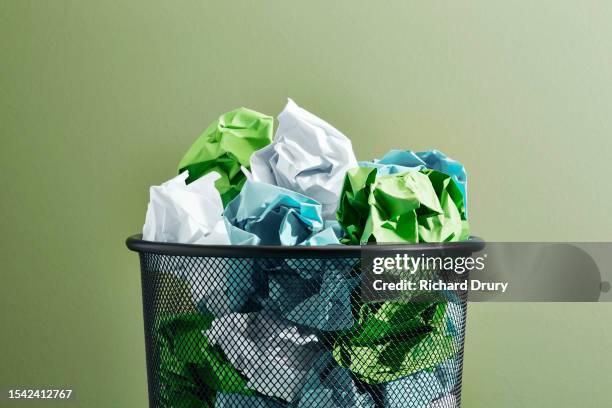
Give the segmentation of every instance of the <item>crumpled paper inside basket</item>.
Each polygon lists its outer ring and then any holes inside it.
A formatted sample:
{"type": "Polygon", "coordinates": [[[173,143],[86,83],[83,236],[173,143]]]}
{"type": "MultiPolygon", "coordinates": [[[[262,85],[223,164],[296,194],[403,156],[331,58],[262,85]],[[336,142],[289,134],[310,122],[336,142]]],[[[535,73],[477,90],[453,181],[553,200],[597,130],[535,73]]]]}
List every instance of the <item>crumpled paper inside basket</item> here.
{"type": "MultiPolygon", "coordinates": [[[[422,370],[411,375],[382,385],[385,407],[400,408],[431,408],[436,407],[445,408],[448,406],[438,404],[446,403],[452,398],[454,402],[454,397],[451,393],[457,382],[460,366],[454,357],[431,369],[422,370]]],[[[449,405],[449,407],[454,407],[454,405],[449,405]]]]}
{"type": "Polygon", "coordinates": [[[333,353],[335,360],[342,366],[348,369],[360,380],[369,384],[379,384],[396,380],[422,370],[434,367],[454,356],[458,349],[455,338],[448,333],[445,311],[447,304],[443,302],[387,302],[362,304],[359,312],[359,320],[356,326],[339,337],[334,344],[333,353]]]}
{"type": "Polygon", "coordinates": [[[342,270],[327,264],[327,269],[323,266],[322,279],[315,276],[309,279],[302,278],[292,269],[286,268],[280,273],[270,273],[268,277],[268,297],[263,301],[264,307],[274,310],[288,320],[299,325],[323,331],[335,331],[348,329],[354,325],[354,319],[352,314],[351,293],[359,283],[359,276],[351,276],[351,270],[342,270]]]}
{"type": "Polygon", "coordinates": [[[290,403],[297,399],[313,363],[322,350],[322,344],[314,334],[306,332],[270,311],[263,310],[255,313],[234,313],[214,320],[211,327],[205,334],[211,343],[219,346],[227,358],[239,372],[248,379],[247,387],[264,395],[279,398],[290,403]]]}
{"type": "Polygon", "coordinates": [[[220,179],[216,181],[216,185],[221,195],[224,206],[238,194],[246,178],[240,166],[249,167],[252,153],[257,150],[262,148],[271,142],[273,129],[273,117],[245,108],[239,108],[222,115],[203,132],[189,149],[178,165],[178,173],[189,170],[189,177],[186,183],[191,183],[203,175],[215,171],[221,175],[220,179]]]}
{"type": "Polygon", "coordinates": [[[429,408],[440,401],[447,401],[440,399],[449,396],[456,383],[456,378],[454,374],[458,372],[453,360],[449,360],[432,369],[419,371],[409,376],[403,377],[393,381],[369,387],[356,383],[348,370],[339,366],[329,353],[324,353],[318,359],[313,366],[303,389],[299,403],[297,408],[373,408],[377,406],[375,400],[379,401],[379,406],[394,408],[429,408]]]}
{"type": "Polygon", "coordinates": [[[326,352],[320,356],[314,364],[308,376],[308,380],[305,384],[299,401],[298,408],[372,408],[375,406],[372,396],[367,392],[363,391],[359,391],[350,374],[347,370],[337,365],[330,354],[326,352]]]}
{"type": "Polygon", "coordinates": [[[155,333],[156,339],[159,387],[159,401],[162,407],[189,406],[213,407],[216,391],[249,395],[253,393],[246,388],[246,381],[217,349],[211,345],[203,335],[202,331],[210,327],[213,319],[212,315],[205,315],[194,313],[184,313],[171,315],[155,323],[155,333]]]}
{"type": "Polygon", "coordinates": [[[253,180],[280,186],[303,194],[316,200],[322,204],[324,219],[335,219],[335,213],[345,173],[349,169],[357,166],[357,161],[353,152],[350,140],[333,126],[302,108],[290,99],[278,117],[279,125],[273,143],[254,153],[251,159],[251,169],[253,180]]]}
{"type": "Polygon", "coordinates": [[[264,272],[258,266],[256,260],[249,258],[203,258],[181,271],[180,276],[189,283],[194,301],[200,310],[211,313],[217,317],[236,312],[245,312],[257,309],[257,298],[265,296],[266,286],[266,280],[264,272]]]}
{"type": "Polygon", "coordinates": [[[457,406],[457,402],[456,397],[452,394],[448,394],[443,397],[431,403],[428,407],[429,408],[456,408],[457,406]]]}

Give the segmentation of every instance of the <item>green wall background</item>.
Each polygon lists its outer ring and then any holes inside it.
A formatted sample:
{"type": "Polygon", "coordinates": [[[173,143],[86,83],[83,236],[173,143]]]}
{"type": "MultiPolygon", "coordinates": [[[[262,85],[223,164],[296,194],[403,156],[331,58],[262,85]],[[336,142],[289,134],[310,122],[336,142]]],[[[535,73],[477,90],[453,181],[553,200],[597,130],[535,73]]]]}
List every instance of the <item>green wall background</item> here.
{"type": "MultiPolygon", "coordinates": [[[[1,304],[0,388],[63,386],[75,389],[75,400],[63,405],[78,407],[145,407],[146,383],[138,257],[124,247],[123,240],[142,226],[150,186],[170,178],[181,155],[216,115],[241,105],[276,115],[289,97],[333,123],[352,139],[359,159],[377,158],[391,148],[437,148],[464,162],[470,172],[470,212],[473,232],[490,240],[610,240],[612,191],[608,175],[612,150],[612,4],[598,1],[440,2],[263,1],[259,2],[105,2],[0,0],[0,213],[1,304]]],[[[611,304],[471,304],[464,376],[464,407],[601,407],[610,405],[612,339],[611,304]]]]}

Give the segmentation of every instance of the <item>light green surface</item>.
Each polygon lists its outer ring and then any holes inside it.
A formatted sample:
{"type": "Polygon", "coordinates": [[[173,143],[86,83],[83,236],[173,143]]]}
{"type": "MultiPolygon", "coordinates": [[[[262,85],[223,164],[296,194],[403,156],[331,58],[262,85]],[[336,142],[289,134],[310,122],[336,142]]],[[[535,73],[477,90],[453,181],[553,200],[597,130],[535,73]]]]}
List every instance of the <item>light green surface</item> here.
{"type": "MultiPolygon", "coordinates": [[[[0,211],[2,283],[0,287],[0,386],[68,386],[75,389],[75,400],[64,407],[145,407],[146,389],[142,318],[137,256],[124,248],[122,239],[142,228],[149,186],[173,177],[176,163],[205,127],[222,113],[241,105],[272,114],[282,109],[286,96],[330,122],[352,139],[359,159],[379,157],[391,148],[425,149],[434,147],[463,162],[469,172],[471,230],[485,238],[501,240],[610,240],[612,191],[607,182],[612,152],[612,4],[592,1],[497,2],[389,2],[357,6],[357,2],[247,2],[231,7],[224,2],[106,2],[0,0],[0,211]]],[[[482,304],[470,306],[464,385],[464,407],[602,407],[610,405],[612,339],[611,304],[570,305],[482,304]]]]}

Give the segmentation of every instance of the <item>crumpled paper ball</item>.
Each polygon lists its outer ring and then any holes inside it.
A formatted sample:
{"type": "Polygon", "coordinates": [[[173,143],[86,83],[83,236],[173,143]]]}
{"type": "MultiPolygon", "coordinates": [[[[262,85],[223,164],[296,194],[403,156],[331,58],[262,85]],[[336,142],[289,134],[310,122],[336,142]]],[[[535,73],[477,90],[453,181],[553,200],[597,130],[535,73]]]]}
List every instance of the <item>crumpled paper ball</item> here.
{"type": "Polygon", "coordinates": [[[411,170],[400,173],[379,175],[376,167],[359,167],[348,171],[343,188],[338,214],[338,220],[347,234],[346,243],[359,244],[376,242],[381,243],[407,243],[461,241],[469,238],[469,228],[466,218],[464,198],[459,188],[449,175],[433,170],[411,170]]]}
{"type": "Polygon", "coordinates": [[[378,174],[392,174],[404,172],[410,170],[418,170],[429,169],[436,170],[450,176],[457,185],[463,196],[467,215],[467,174],[464,166],[459,162],[434,149],[420,152],[414,152],[410,150],[391,150],[380,159],[369,162],[359,162],[359,166],[366,167],[374,167],[378,169],[378,174]]]}
{"type": "Polygon", "coordinates": [[[335,213],[345,173],[349,169],[358,165],[349,139],[328,123],[302,108],[289,99],[285,109],[278,115],[279,125],[273,143],[254,153],[251,159],[251,169],[253,180],[264,182],[286,188],[303,194],[316,200],[322,204],[324,219],[335,219],[335,213]]]}
{"type": "MultiPolygon", "coordinates": [[[[441,374],[445,363],[433,369],[420,371],[393,381],[369,387],[362,383],[358,386],[350,372],[336,363],[330,353],[323,353],[313,365],[302,391],[298,408],[373,408],[378,405],[391,408],[421,408],[442,407],[441,402],[451,401],[451,392],[457,381],[451,381],[446,378],[441,379],[441,374]],[[379,405],[375,404],[375,397],[380,400],[379,405]]],[[[454,373],[459,373],[460,369],[456,367],[454,373]]]]}
{"type": "Polygon", "coordinates": [[[226,357],[239,372],[248,379],[246,387],[267,396],[276,397],[289,402],[297,400],[313,363],[320,354],[323,346],[315,334],[301,329],[271,311],[263,310],[259,312],[230,314],[214,320],[210,329],[204,333],[211,344],[218,345],[226,357]]]}
{"type": "Polygon", "coordinates": [[[275,273],[270,273],[268,277],[268,298],[263,301],[264,307],[271,309],[293,323],[302,326],[323,331],[335,331],[348,329],[354,325],[354,319],[352,313],[351,294],[359,284],[360,276],[350,276],[350,271],[341,270],[336,266],[330,264],[325,266],[320,279],[317,275],[307,280],[295,272],[301,268],[285,267],[275,273]]]}
{"type": "Polygon", "coordinates": [[[143,229],[143,239],[148,241],[167,242],[191,244],[229,244],[229,238],[223,218],[223,208],[220,195],[213,184],[221,177],[215,172],[210,173],[190,184],[186,184],[185,180],[190,176],[185,172],[159,186],[151,186],[150,191],[150,197],[143,229]]]}
{"type": "MultiPolygon", "coordinates": [[[[452,393],[460,378],[462,371],[462,356],[455,356],[438,365],[433,371],[442,388],[442,392],[446,394],[452,393]]],[[[458,344],[457,349],[461,348],[458,344]]]]}
{"type": "Polygon", "coordinates": [[[190,268],[178,271],[177,275],[184,279],[189,285],[194,303],[201,312],[210,313],[217,317],[236,312],[254,311],[258,307],[257,299],[264,296],[266,288],[265,272],[258,267],[254,259],[244,258],[226,258],[221,262],[214,258],[201,257],[196,265],[192,265],[190,268]]]}
{"type": "Polygon", "coordinates": [[[308,378],[303,388],[297,408],[374,408],[375,404],[371,395],[367,392],[358,390],[349,372],[345,369],[337,365],[330,353],[326,352],[321,355],[316,361],[308,374],[308,378]]]}
{"type": "Polygon", "coordinates": [[[443,394],[443,390],[434,373],[426,371],[420,371],[410,376],[393,381],[384,385],[384,406],[391,408],[430,408],[430,403],[440,398],[443,394]]]}
{"type": "Polygon", "coordinates": [[[189,170],[189,177],[186,183],[191,183],[203,175],[215,170],[222,176],[215,184],[221,195],[224,206],[238,194],[246,178],[240,166],[249,167],[252,153],[257,150],[262,148],[271,142],[273,133],[273,117],[245,108],[239,108],[222,115],[203,132],[189,149],[178,165],[178,173],[189,170]]]}
{"type": "Polygon", "coordinates": [[[459,348],[454,337],[447,332],[445,314],[446,302],[390,302],[368,303],[361,305],[357,324],[336,339],[333,349],[333,356],[339,365],[351,371],[354,377],[368,384],[382,384],[406,377],[419,371],[433,368],[454,356],[459,348]],[[430,351],[436,349],[436,354],[430,351]]]}
{"type": "MultiPolygon", "coordinates": [[[[454,358],[446,361],[432,369],[419,371],[409,376],[387,383],[383,385],[383,392],[385,407],[396,408],[429,408],[436,407],[445,408],[448,406],[443,403],[450,403],[455,397],[451,394],[456,384],[461,371],[461,364],[454,358]]],[[[448,405],[449,408],[455,405],[448,405]]]]}
{"type": "Polygon", "coordinates": [[[210,327],[214,317],[210,315],[191,312],[167,315],[155,324],[155,330],[158,380],[160,384],[159,393],[160,406],[190,406],[212,407],[214,402],[216,392],[232,393],[238,395],[250,395],[254,392],[246,388],[246,381],[226,359],[220,351],[209,343],[207,339],[202,335],[202,331],[210,327]]]}
{"type": "Polygon", "coordinates": [[[323,245],[339,243],[334,227],[323,220],[321,212],[321,204],[306,196],[277,186],[248,180],[245,184],[239,195],[229,203],[224,212],[224,216],[231,244],[236,245],[283,245],[287,246],[302,245],[323,245]]]}

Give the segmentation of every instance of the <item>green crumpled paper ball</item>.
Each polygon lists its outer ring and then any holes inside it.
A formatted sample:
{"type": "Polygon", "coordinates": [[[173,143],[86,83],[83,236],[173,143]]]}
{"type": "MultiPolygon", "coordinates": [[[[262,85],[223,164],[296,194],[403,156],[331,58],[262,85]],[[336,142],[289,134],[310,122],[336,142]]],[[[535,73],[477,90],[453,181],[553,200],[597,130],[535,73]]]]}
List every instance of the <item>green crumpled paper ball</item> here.
{"type": "Polygon", "coordinates": [[[222,115],[203,132],[189,149],[178,165],[178,173],[188,170],[190,175],[185,182],[189,183],[214,170],[222,176],[214,183],[220,193],[224,206],[238,194],[246,179],[240,167],[250,167],[250,158],[253,152],[267,146],[273,139],[273,117],[245,108],[241,107],[222,115]]]}
{"type": "Polygon", "coordinates": [[[203,332],[211,327],[214,316],[208,314],[184,313],[166,316],[156,324],[155,340],[157,361],[157,376],[159,383],[159,393],[157,402],[161,408],[180,407],[194,407],[211,408],[215,407],[215,399],[217,392],[238,393],[250,396],[253,392],[246,388],[246,381],[229,362],[219,349],[209,343],[203,332]]]}
{"type": "Polygon", "coordinates": [[[441,172],[429,169],[392,174],[379,175],[376,168],[358,167],[348,171],[345,180],[336,217],[348,236],[343,243],[351,244],[380,243],[407,243],[460,241],[469,238],[469,228],[466,216],[464,200],[460,190],[451,177],[441,172]]]}
{"type": "Polygon", "coordinates": [[[368,384],[379,384],[397,380],[425,369],[430,369],[452,357],[458,350],[456,341],[446,328],[445,314],[447,302],[383,302],[362,304],[358,310],[358,324],[350,330],[340,335],[334,344],[333,355],[338,364],[350,370],[355,377],[368,384]]]}

